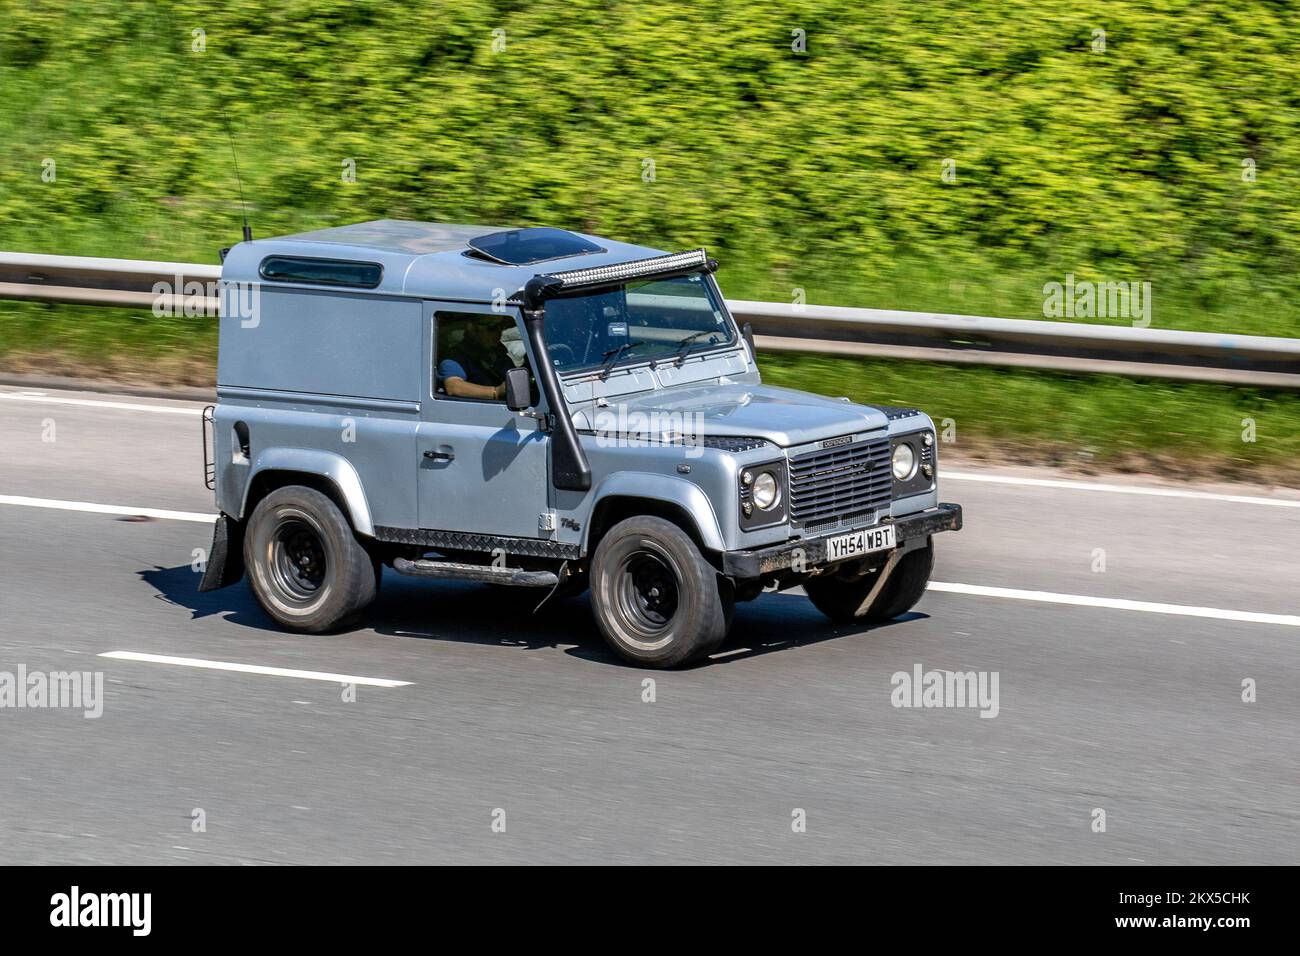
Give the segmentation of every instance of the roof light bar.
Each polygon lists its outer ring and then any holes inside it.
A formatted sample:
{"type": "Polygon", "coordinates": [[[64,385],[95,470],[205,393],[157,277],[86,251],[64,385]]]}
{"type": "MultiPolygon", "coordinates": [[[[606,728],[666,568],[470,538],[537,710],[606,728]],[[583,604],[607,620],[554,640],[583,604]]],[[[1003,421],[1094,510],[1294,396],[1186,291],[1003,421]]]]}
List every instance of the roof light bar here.
{"type": "Polygon", "coordinates": [[[711,272],[717,269],[717,263],[709,258],[704,248],[687,252],[671,254],[617,264],[565,271],[536,276],[512,299],[543,299],[575,290],[617,286],[636,279],[649,277],[666,278],[703,270],[711,272]]]}
{"type": "Polygon", "coordinates": [[[704,268],[708,262],[707,252],[702,248],[688,252],[672,254],[624,263],[552,273],[547,278],[558,280],[562,290],[577,287],[618,283],[643,276],[667,272],[680,272],[704,268]]]}

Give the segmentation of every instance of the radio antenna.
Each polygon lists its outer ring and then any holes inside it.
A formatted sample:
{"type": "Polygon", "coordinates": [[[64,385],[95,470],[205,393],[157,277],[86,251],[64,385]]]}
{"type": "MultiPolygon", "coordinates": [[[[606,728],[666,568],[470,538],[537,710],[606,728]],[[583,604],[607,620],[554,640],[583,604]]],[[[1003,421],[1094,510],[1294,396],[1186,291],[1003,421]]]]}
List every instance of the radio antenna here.
{"type": "Polygon", "coordinates": [[[223,121],[225,126],[232,155],[242,211],[243,225],[242,232],[244,241],[248,242],[253,240],[251,228],[248,221],[247,207],[242,188],[242,180],[240,176],[236,150],[228,118],[223,112],[223,121]]]}

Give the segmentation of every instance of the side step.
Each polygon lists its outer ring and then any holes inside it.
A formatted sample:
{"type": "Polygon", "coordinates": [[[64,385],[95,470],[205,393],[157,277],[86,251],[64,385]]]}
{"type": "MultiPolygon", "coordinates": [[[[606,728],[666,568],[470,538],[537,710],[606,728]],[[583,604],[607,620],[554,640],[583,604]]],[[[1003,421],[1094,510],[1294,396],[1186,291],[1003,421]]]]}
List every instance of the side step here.
{"type": "Polygon", "coordinates": [[[558,581],[557,575],[550,571],[531,571],[518,568],[494,567],[474,564],[423,559],[415,560],[396,558],[393,563],[394,570],[405,575],[476,581],[527,587],[554,587],[558,581]]]}

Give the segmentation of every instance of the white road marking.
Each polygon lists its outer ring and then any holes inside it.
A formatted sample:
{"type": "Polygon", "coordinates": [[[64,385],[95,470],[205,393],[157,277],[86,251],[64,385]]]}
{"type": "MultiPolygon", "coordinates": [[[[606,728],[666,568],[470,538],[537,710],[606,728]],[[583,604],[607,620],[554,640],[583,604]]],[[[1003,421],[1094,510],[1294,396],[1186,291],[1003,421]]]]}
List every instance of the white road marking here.
{"type": "MultiPolygon", "coordinates": [[[[1209,618],[1246,622],[1300,626],[1300,616],[1263,613],[1065,594],[953,583],[930,582],[929,589],[943,592],[1041,602],[1209,618]]],[[[14,505],[125,516],[142,516],[164,519],[211,523],[217,516],[209,514],[59,500],[0,495],[0,505],[14,505]]]]}
{"type": "MultiPolygon", "coordinates": [[[[1273,498],[1137,485],[1125,485],[1069,479],[1036,478],[942,469],[942,479],[1096,492],[1101,492],[1216,501],[1290,508],[1300,508],[1300,499],[1273,498]]],[[[9,392],[0,391],[0,398],[20,401],[195,416],[202,413],[202,406],[160,405],[104,400],[65,398],[29,390],[9,392]]]]}
{"type": "Polygon", "coordinates": [[[150,654],[128,651],[104,652],[97,656],[113,659],[155,663],[198,668],[323,681],[334,683],[391,688],[411,686],[411,682],[275,667],[150,654]]]}
{"type": "Polygon", "coordinates": [[[0,495],[0,505],[10,505],[135,517],[140,516],[153,518],[210,523],[216,520],[216,515],[202,513],[93,503],[8,495],[0,495]]]}
{"type": "Polygon", "coordinates": [[[1196,617],[1233,621],[1300,627],[1300,616],[1254,612],[1089,596],[931,581],[927,589],[932,591],[1036,602],[1196,617]]]}
{"type": "Polygon", "coordinates": [[[968,481],[1098,492],[1104,492],[1227,502],[1293,508],[1300,508],[1300,499],[1271,498],[1148,486],[1134,486],[1063,479],[1049,479],[941,470],[940,480],[968,481]]]}
{"type": "Polygon", "coordinates": [[[154,412],[164,414],[201,415],[202,407],[187,407],[171,405],[156,405],[100,400],[64,398],[39,394],[19,392],[0,392],[0,399],[37,403],[113,409],[128,411],[154,412]]]}

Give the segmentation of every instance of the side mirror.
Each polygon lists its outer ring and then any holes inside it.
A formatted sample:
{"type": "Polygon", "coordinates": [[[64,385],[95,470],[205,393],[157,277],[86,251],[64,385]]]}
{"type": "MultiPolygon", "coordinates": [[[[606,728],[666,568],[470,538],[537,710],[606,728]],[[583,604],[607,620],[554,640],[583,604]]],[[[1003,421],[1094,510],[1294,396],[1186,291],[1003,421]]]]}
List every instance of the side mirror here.
{"type": "Polygon", "coordinates": [[[749,348],[751,356],[756,360],[756,352],[752,327],[751,323],[746,320],[741,329],[741,333],[749,348]]]}
{"type": "Polygon", "coordinates": [[[531,378],[529,370],[523,366],[507,369],[505,382],[506,388],[506,404],[508,409],[515,412],[521,412],[531,407],[531,378]]]}

